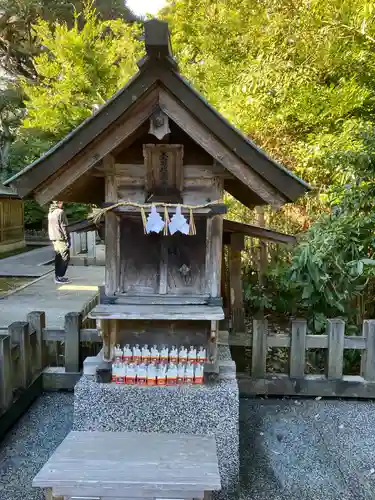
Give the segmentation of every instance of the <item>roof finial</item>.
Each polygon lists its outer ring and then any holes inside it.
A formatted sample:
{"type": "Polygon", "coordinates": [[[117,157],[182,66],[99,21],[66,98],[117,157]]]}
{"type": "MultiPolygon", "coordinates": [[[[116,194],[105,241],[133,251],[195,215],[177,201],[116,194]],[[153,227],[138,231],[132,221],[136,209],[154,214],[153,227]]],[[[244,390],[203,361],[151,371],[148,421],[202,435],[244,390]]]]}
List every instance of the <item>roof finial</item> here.
{"type": "Polygon", "coordinates": [[[157,19],[152,19],[144,23],[145,31],[145,44],[146,50],[148,57],[159,58],[169,58],[173,59],[173,57],[170,39],[170,34],[167,22],[161,21],[157,19]]]}

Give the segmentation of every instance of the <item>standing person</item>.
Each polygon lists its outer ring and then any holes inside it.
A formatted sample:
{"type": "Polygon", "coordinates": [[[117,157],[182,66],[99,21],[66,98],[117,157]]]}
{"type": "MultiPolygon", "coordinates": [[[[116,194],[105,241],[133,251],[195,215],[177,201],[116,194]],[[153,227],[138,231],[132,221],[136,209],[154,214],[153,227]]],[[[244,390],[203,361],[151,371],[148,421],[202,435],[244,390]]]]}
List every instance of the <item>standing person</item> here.
{"type": "Polygon", "coordinates": [[[48,226],[49,238],[53,244],[55,252],[55,284],[65,284],[71,281],[65,276],[70,258],[70,237],[67,229],[68,221],[63,209],[63,201],[55,201],[51,203],[48,216],[48,226]]]}

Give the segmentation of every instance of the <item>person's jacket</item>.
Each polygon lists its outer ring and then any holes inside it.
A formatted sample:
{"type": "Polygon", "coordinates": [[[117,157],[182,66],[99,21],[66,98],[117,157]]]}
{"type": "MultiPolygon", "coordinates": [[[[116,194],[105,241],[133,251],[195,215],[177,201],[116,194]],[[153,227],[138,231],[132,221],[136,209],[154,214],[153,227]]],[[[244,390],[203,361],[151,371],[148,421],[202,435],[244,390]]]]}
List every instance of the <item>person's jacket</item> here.
{"type": "Polygon", "coordinates": [[[49,210],[48,219],[48,227],[49,239],[52,241],[63,241],[69,243],[70,239],[69,234],[67,229],[68,221],[63,209],[59,208],[56,203],[52,203],[49,210]]]}

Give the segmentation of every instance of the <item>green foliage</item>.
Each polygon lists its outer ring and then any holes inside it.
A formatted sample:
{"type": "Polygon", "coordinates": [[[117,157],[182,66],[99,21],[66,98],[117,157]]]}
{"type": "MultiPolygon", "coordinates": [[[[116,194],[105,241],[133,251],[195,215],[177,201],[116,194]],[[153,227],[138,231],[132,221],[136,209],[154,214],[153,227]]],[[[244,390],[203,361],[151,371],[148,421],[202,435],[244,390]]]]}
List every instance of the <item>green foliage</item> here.
{"type": "Polygon", "coordinates": [[[27,116],[23,124],[25,129],[36,129],[55,138],[61,138],[92,114],[95,105],[101,105],[117,91],[136,71],[135,61],[140,57],[141,45],[136,39],[139,34],[139,28],[135,25],[129,25],[120,20],[108,21],[100,21],[91,6],[86,6],[82,16],[77,15],[74,25],[70,30],[65,23],[56,23],[52,29],[46,21],[40,20],[34,27],[37,38],[44,49],[43,53],[34,58],[34,64],[40,79],[36,85],[23,78],[23,90],[28,97],[27,106],[27,116]],[[84,20],[83,29],[78,28],[81,16],[84,20]]]}
{"type": "Polygon", "coordinates": [[[16,134],[17,130],[20,125],[25,113],[24,109],[25,107],[23,101],[21,92],[14,86],[8,86],[0,91],[0,171],[3,173],[2,177],[6,177],[10,170],[8,165],[9,155],[9,151],[16,134]]]}
{"type": "MultiPolygon", "coordinates": [[[[135,61],[141,57],[140,28],[136,24],[129,25],[121,19],[103,21],[91,3],[85,6],[83,12],[74,16],[71,23],[57,22],[53,26],[46,21],[40,19],[33,29],[38,44],[43,47],[43,52],[33,58],[33,66],[38,76],[38,81],[32,81],[26,76],[20,78],[22,89],[27,98],[25,102],[27,113],[22,126],[18,131],[9,152],[8,172],[17,172],[37,159],[54,144],[93,113],[95,105],[101,105],[117,91],[136,71],[135,61]]],[[[35,201],[28,201],[25,207],[25,221],[27,228],[41,228],[46,222],[46,207],[40,207],[35,201]]],[[[68,219],[72,222],[87,216],[88,207],[78,204],[67,204],[66,209],[68,219]]]]}
{"type": "Polygon", "coordinates": [[[268,0],[262,2],[239,0],[228,2],[224,0],[177,0],[165,10],[165,17],[170,20],[174,28],[173,43],[183,71],[220,111],[252,137],[271,154],[285,163],[306,180],[319,187],[341,182],[341,178],[352,174],[363,155],[363,141],[361,132],[373,119],[375,51],[375,9],[372,2],[365,0],[315,0],[304,2],[293,0],[278,1],[268,0]]]}
{"type": "MultiPolygon", "coordinates": [[[[264,288],[260,288],[253,268],[245,269],[245,291],[251,310],[263,307],[274,312],[303,314],[314,318],[313,327],[320,332],[327,316],[343,315],[354,323],[360,297],[368,305],[372,294],[373,254],[375,147],[374,107],[375,93],[375,6],[368,0],[277,0],[232,0],[175,0],[165,9],[164,15],[173,25],[173,45],[182,70],[214,106],[272,155],[313,185],[320,194],[319,198],[308,197],[291,207],[285,207],[276,214],[266,211],[266,221],[276,229],[296,234],[310,228],[294,250],[291,260],[287,254],[282,263],[271,263],[267,272],[264,288]]],[[[237,220],[256,222],[256,215],[243,209],[232,199],[230,203],[230,216],[237,220]]]]}
{"type": "Polygon", "coordinates": [[[310,317],[315,317],[315,329],[320,330],[324,327],[323,317],[331,317],[343,315],[352,320],[356,309],[355,298],[364,292],[368,280],[374,273],[374,215],[358,217],[356,214],[323,215],[318,222],[312,225],[310,229],[302,239],[295,251],[288,274],[292,283],[299,288],[301,308],[305,310],[310,317]]]}
{"type": "MultiPolygon", "coordinates": [[[[65,23],[70,27],[74,25],[76,12],[82,12],[86,1],[76,0],[0,0],[0,66],[6,74],[12,77],[23,77],[34,81],[38,76],[33,59],[42,49],[40,42],[34,33],[33,26],[39,18],[43,19],[53,26],[56,22],[65,23]]],[[[104,20],[120,18],[129,21],[135,21],[134,17],[122,0],[95,0],[94,5],[100,18],[104,20]]]]}

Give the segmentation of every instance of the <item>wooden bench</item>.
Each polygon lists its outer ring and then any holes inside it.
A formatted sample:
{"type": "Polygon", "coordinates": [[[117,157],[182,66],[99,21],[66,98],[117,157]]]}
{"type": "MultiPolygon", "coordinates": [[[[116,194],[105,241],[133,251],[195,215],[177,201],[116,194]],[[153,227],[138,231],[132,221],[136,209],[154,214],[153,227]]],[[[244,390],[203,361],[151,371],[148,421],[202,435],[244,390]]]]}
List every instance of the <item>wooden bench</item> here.
{"type": "Polygon", "coordinates": [[[33,486],[47,489],[46,498],[58,500],[95,500],[176,499],[187,500],[209,498],[212,491],[221,489],[215,441],[213,437],[204,437],[176,434],[114,432],[70,432],[48,461],[34,479],[33,486]]]}

